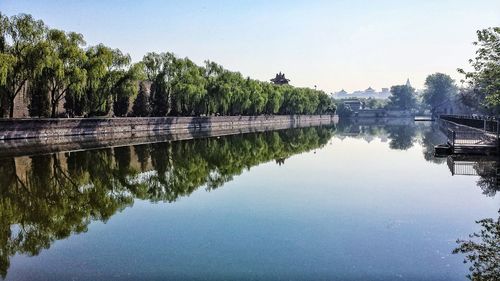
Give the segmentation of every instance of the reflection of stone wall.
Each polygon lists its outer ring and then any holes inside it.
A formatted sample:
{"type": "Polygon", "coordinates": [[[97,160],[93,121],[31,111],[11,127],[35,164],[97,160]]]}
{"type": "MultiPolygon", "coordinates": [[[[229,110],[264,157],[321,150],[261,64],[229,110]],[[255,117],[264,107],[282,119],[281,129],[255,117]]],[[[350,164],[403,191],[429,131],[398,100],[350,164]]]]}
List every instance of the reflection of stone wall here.
{"type": "Polygon", "coordinates": [[[141,163],[137,154],[136,151],[137,148],[134,146],[132,147],[131,148],[131,155],[130,168],[133,170],[144,172],[147,171],[154,169],[153,165],[151,161],[151,158],[148,157],[145,163],[141,163]]]}
{"type": "Polygon", "coordinates": [[[0,120],[0,139],[15,139],[38,138],[89,135],[95,136],[105,134],[133,134],[141,132],[160,132],[191,133],[207,131],[213,131],[244,128],[256,128],[274,125],[286,125],[292,127],[295,125],[329,123],[333,122],[334,117],[330,115],[306,115],[286,116],[232,116],[210,117],[173,117],[123,118],[49,119],[44,119],[0,120]]]}
{"type": "Polygon", "coordinates": [[[15,169],[16,174],[20,181],[24,182],[25,183],[27,182],[28,174],[27,175],[28,172],[31,168],[31,158],[27,157],[18,157],[14,159],[15,163],[15,169]]]}

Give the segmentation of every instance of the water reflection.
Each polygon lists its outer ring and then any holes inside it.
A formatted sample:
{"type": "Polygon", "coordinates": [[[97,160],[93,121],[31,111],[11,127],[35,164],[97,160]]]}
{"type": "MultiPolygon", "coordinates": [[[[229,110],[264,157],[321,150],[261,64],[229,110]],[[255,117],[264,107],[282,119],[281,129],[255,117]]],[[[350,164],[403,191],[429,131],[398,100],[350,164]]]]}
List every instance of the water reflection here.
{"type": "MultiPolygon", "coordinates": [[[[134,200],[139,199],[155,202],[173,202],[192,193],[201,187],[208,191],[219,188],[247,169],[266,162],[274,162],[278,165],[284,165],[290,156],[322,147],[333,137],[341,139],[357,138],[369,143],[377,139],[393,150],[403,151],[421,146],[423,159],[438,164],[447,163],[453,176],[470,175],[479,176],[478,185],[485,195],[493,197],[499,191],[498,178],[499,161],[494,158],[463,158],[458,157],[434,158],[434,145],[443,143],[445,138],[438,128],[429,123],[416,123],[410,120],[393,120],[384,123],[360,122],[341,122],[335,127],[316,127],[202,139],[158,143],[43,155],[6,158],[0,159],[0,238],[0,275],[5,278],[9,267],[11,257],[17,254],[33,256],[50,247],[53,242],[86,231],[92,221],[106,221],[118,212],[134,204],[134,200]]],[[[477,264],[469,257],[482,256],[479,251],[483,249],[492,253],[483,245],[496,238],[498,248],[498,221],[488,220],[479,222],[486,230],[475,236],[475,243],[460,240],[461,246],[454,252],[467,254],[467,258],[477,270],[471,273],[486,271],[483,264],[477,264]],[[497,223],[496,234],[491,232],[493,224],[497,223]]],[[[493,255],[491,259],[497,259],[499,255],[493,255]]]]}
{"type": "Polygon", "coordinates": [[[106,221],[115,213],[133,204],[134,199],[146,199],[152,201],[172,202],[183,196],[187,196],[203,185],[208,190],[216,189],[243,171],[261,163],[273,160],[281,164],[292,155],[323,146],[332,137],[333,127],[312,127],[301,129],[297,129],[177,142],[169,142],[47,155],[0,159],[0,246],[0,275],[5,278],[10,263],[9,258],[15,254],[36,255],[43,249],[49,248],[52,242],[65,238],[74,233],[86,232],[90,222],[95,220],[106,221]]]}
{"type": "Polygon", "coordinates": [[[467,277],[471,280],[477,281],[488,280],[499,280],[500,276],[500,215],[497,219],[489,218],[480,220],[476,222],[481,228],[480,232],[471,234],[468,240],[459,240],[456,242],[460,245],[453,251],[454,255],[459,253],[465,255],[464,263],[470,264],[469,269],[470,273],[467,277]]]}
{"type": "Polygon", "coordinates": [[[348,137],[361,138],[370,143],[375,138],[379,138],[384,142],[389,141],[389,145],[391,149],[406,150],[412,147],[415,142],[416,133],[419,128],[411,119],[395,119],[390,122],[374,122],[371,120],[341,120],[338,125],[338,135],[341,139],[348,137]]]}
{"type": "Polygon", "coordinates": [[[387,142],[390,148],[396,150],[407,150],[411,148],[418,142],[422,146],[424,159],[432,163],[441,164],[446,162],[453,176],[478,176],[477,186],[481,188],[486,196],[493,197],[500,191],[500,158],[493,156],[474,156],[456,155],[447,157],[434,157],[434,146],[446,142],[446,138],[437,125],[430,123],[416,123],[410,120],[404,119],[396,119],[389,122],[378,123],[358,121],[344,121],[339,123],[336,135],[341,139],[350,138],[357,138],[363,139],[367,142],[371,142],[374,138],[378,138],[383,142],[387,142]]]}
{"type": "Polygon", "coordinates": [[[396,150],[407,150],[413,147],[417,142],[421,143],[424,149],[424,158],[428,161],[436,163],[445,163],[445,159],[434,157],[434,146],[447,140],[436,125],[427,122],[417,123],[410,119],[394,119],[383,122],[375,122],[372,120],[342,120],[338,125],[337,136],[342,139],[348,137],[361,138],[370,143],[374,138],[378,138],[383,142],[388,142],[390,148],[396,150]]]}
{"type": "Polygon", "coordinates": [[[480,176],[477,182],[477,186],[481,188],[483,192],[483,194],[489,197],[494,197],[500,190],[499,180],[500,160],[498,157],[484,156],[477,156],[456,155],[447,157],[447,164],[452,175],[473,176],[480,176]]]}
{"type": "MultiPolygon", "coordinates": [[[[375,136],[385,142],[389,141],[389,148],[397,150],[407,150],[413,147],[419,138],[423,149],[424,160],[438,164],[446,162],[452,176],[478,176],[477,185],[486,197],[494,197],[500,190],[500,158],[496,156],[477,156],[455,155],[444,158],[434,157],[434,145],[445,143],[446,139],[436,124],[406,122],[402,120],[395,120],[391,123],[377,124],[370,122],[340,122],[338,128],[338,135],[342,138],[348,137],[361,138],[368,142],[372,141],[375,136]]],[[[471,234],[468,240],[457,239],[458,246],[452,254],[465,254],[464,263],[470,264],[468,278],[475,281],[490,280],[500,280],[500,215],[497,219],[491,218],[482,219],[476,222],[481,228],[479,232],[471,234]]]]}

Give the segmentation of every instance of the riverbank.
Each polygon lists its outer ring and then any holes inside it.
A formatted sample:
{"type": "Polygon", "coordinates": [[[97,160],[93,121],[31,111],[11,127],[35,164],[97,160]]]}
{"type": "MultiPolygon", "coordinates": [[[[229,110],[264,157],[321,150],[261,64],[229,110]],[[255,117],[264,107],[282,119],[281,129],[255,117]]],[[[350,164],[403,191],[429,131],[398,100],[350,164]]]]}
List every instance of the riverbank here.
{"type": "Polygon", "coordinates": [[[190,139],[202,137],[211,137],[303,127],[334,124],[338,120],[336,116],[326,115],[303,115],[299,116],[264,116],[188,117],[142,118],[72,119],[22,119],[0,120],[0,157],[16,155],[29,155],[105,147],[148,143],[164,141],[173,141],[190,139]]]}
{"type": "Polygon", "coordinates": [[[155,132],[162,134],[170,132],[181,133],[202,131],[212,131],[232,129],[253,128],[281,124],[292,127],[296,125],[305,124],[313,124],[333,122],[335,117],[332,115],[273,115],[263,116],[229,116],[207,117],[148,117],[142,118],[138,117],[124,118],[70,118],[66,119],[58,118],[28,119],[0,119],[0,140],[62,137],[69,136],[94,136],[106,134],[119,134],[128,133],[133,134],[145,132],[155,132]]]}

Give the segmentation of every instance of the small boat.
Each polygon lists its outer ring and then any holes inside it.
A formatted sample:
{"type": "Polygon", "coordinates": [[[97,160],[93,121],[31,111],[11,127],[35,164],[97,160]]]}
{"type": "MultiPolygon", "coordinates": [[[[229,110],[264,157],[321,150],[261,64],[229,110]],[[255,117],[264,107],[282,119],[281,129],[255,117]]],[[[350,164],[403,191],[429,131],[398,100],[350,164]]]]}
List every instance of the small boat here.
{"type": "Polygon", "coordinates": [[[436,157],[445,157],[451,154],[452,150],[450,146],[447,144],[439,144],[441,145],[437,145],[433,148],[435,149],[434,153],[436,157]]]}

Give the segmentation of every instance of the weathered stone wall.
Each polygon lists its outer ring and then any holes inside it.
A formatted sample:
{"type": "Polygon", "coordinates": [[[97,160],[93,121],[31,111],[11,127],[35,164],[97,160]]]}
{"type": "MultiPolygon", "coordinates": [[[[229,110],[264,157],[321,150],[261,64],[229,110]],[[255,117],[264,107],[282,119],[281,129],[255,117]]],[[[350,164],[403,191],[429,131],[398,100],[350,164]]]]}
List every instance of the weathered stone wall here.
{"type": "Polygon", "coordinates": [[[255,128],[264,127],[272,125],[281,125],[281,127],[292,127],[300,125],[328,124],[333,122],[334,117],[331,115],[303,115],[287,116],[282,115],[278,116],[231,116],[209,117],[151,117],[141,118],[137,117],[129,118],[90,118],[58,119],[0,119],[0,140],[17,139],[28,139],[33,138],[38,139],[85,135],[88,136],[94,136],[110,134],[121,134],[132,135],[144,132],[155,132],[159,134],[165,134],[165,132],[185,133],[189,133],[248,128],[255,128]]]}
{"type": "MultiPolygon", "coordinates": [[[[29,118],[30,116],[29,108],[30,102],[30,97],[28,91],[28,86],[24,86],[14,99],[14,103],[13,118],[29,118]]],[[[0,103],[0,118],[3,117],[5,118],[9,117],[9,109],[10,103],[9,105],[8,99],[4,98],[0,103]]],[[[59,102],[57,106],[57,113],[61,113],[64,112],[64,106],[65,100],[63,97],[59,102]]],[[[49,94],[47,92],[47,97],[49,94]]]]}

